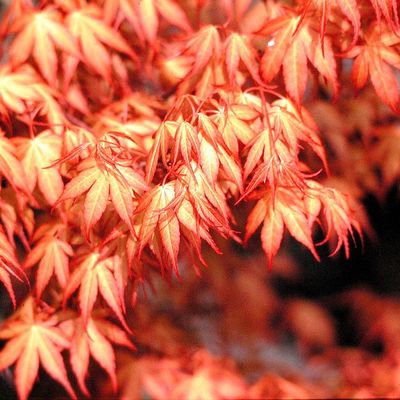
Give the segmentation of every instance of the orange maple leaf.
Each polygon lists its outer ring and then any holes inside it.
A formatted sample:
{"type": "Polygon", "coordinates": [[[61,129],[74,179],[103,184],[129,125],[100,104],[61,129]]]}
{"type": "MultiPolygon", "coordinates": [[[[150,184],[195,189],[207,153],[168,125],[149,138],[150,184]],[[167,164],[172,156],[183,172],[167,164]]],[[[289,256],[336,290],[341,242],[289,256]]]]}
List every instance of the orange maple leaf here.
{"type": "Polygon", "coordinates": [[[360,223],[357,219],[348,196],[332,188],[326,187],[308,178],[303,187],[293,188],[277,187],[274,192],[265,192],[252,210],[247,221],[245,238],[246,242],[254,233],[262,223],[261,238],[263,248],[268,258],[268,266],[271,267],[273,258],[278,252],[282,238],[284,226],[294,238],[308,248],[318,261],[319,257],[316,252],[312,237],[312,227],[318,220],[319,215],[323,212],[326,231],[326,238],[319,245],[332,238],[337,238],[337,244],[331,255],[338,252],[340,248],[344,247],[346,257],[349,257],[349,235],[354,239],[354,231],[356,231],[362,239],[362,232],[360,223]]]}
{"type": "MultiPolygon", "coordinates": [[[[72,34],[77,39],[85,62],[90,68],[109,81],[111,80],[111,57],[105,46],[105,45],[117,51],[125,54],[136,60],[136,55],[119,32],[106,24],[102,18],[102,11],[95,4],[91,4],[79,9],[79,8],[68,14],[65,21],[66,25],[72,34]]],[[[64,78],[65,82],[69,82],[74,74],[80,59],[75,56],[65,55],[65,74],[64,78]]]]}
{"type": "Polygon", "coordinates": [[[27,399],[37,376],[39,371],[39,364],[41,364],[49,375],[63,386],[71,397],[75,399],[76,396],[69,382],[62,355],[61,354],[62,350],[69,347],[70,343],[57,325],[57,317],[51,315],[48,310],[41,310],[36,308],[33,298],[29,297],[21,306],[16,313],[0,327],[0,339],[8,341],[0,353],[0,371],[16,363],[15,372],[15,377],[18,394],[21,400],[27,399]]]}
{"type": "Polygon", "coordinates": [[[58,224],[46,224],[39,227],[33,237],[33,241],[37,243],[34,248],[27,254],[23,264],[23,268],[30,268],[38,264],[36,276],[36,288],[37,296],[40,297],[54,273],[61,288],[65,288],[69,277],[69,259],[73,254],[73,249],[67,241],[65,226],[58,224]]]}
{"type": "Polygon", "coordinates": [[[398,113],[399,93],[399,87],[397,79],[391,68],[400,69],[400,56],[396,47],[400,42],[399,37],[392,32],[379,25],[373,24],[364,36],[364,44],[355,47],[344,54],[345,57],[354,58],[352,73],[353,86],[357,89],[364,87],[369,76],[376,92],[383,102],[393,109],[393,110],[398,113]]]}
{"type": "MultiPolygon", "coordinates": [[[[83,220],[85,228],[85,235],[89,239],[89,232],[95,224],[99,221],[107,206],[110,197],[115,209],[120,217],[128,226],[133,233],[133,228],[131,220],[134,211],[133,194],[140,194],[147,190],[147,186],[144,182],[143,178],[133,167],[131,161],[123,159],[119,161],[117,159],[113,160],[107,153],[113,148],[106,140],[100,141],[95,145],[85,146],[93,155],[86,158],[77,166],[78,175],[71,179],[58,199],[55,205],[68,199],[75,199],[87,192],[85,199],[83,210],[83,220]]],[[[74,150],[70,154],[75,154],[74,150]]],[[[69,158],[68,154],[65,159],[69,158]]]]}
{"type": "Polygon", "coordinates": [[[18,154],[23,167],[26,172],[28,188],[32,193],[37,183],[41,192],[48,204],[53,205],[60,196],[63,190],[64,185],[58,166],[50,166],[61,156],[62,138],[49,130],[45,130],[38,135],[32,138],[18,137],[12,138],[16,145],[18,154]]]}
{"type": "Polygon", "coordinates": [[[211,61],[213,57],[219,58],[221,53],[222,46],[218,29],[212,25],[208,25],[203,27],[192,35],[186,44],[185,48],[185,52],[195,57],[190,75],[193,76],[199,72],[211,61]]]}
{"type": "Polygon", "coordinates": [[[227,69],[229,80],[232,83],[237,83],[236,74],[239,70],[240,61],[242,62],[256,83],[262,85],[262,81],[259,75],[259,66],[257,60],[257,55],[255,50],[252,46],[248,37],[237,33],[231,33],[227,38],[224,44],[225,52],[225,62],[227,69]]]}
{"type": "Polygon", "coordinates": [[[10,33],[17,33],[10,47],[9,53],[10,61],[13,66],[17,66],[25,62],[32,53],[37,66],[45,79],[51,85],[56,85],[57,81],[57,77],[58,57],[55,48],[55,46],[64,52],[75,57],[81,57],[75,40],[68,30],[63,26],[61,14],[56,9],[49,8],[42,10],[29,12],[21,16],[17,20],[10,29],[10,33]]]}
{"type": "Polygon", "coordinates": [[[277,18],[267,23],[260,33],[270,38],[263,55],[260,67],[262,76],[266,83],[272,81],[278,73],[282,65],[283,67],[283,75],[286,89],[291,97],[299,105],[303,98],[307,83],[307,76],[308,70],[307,61],[308,59],[318,72],[331,84],[334,97],[337,97],[338,91],[338,83],[336,71],[336,64],[332,47],[331,42],[328,38],[324,38],[324,51],[322,51],[321,38],[318,33],[311,27],[311,22],[305,19],[301,21],[301,16],[288,12],[287,15],[277,18]]]}
{"type": "Polygon", "coordinates": [[[81,317],[72,319],[66,320],[60,324],[61,329],[65,332],[71,343],[69,348],[70,360],[73,372],[77,378],[80,388],[85,395],[89,397],[89,392],[86,386],[85,381],[88,372],[90,355],[106,371],[111,380],[114,390],[117,390],[117,382],[115,372],[116,367],[114,351],[111,343],[126,347],[132,350],[135,349],[125,332],[107,320],[100,318],[89,318],[86,325],[81,317]]]}
{"type": "Polygon", "coordinates": [[[125,310],[124,297],[124,287],[120,284],[123,271],[122,270],[121,260],[118,255],[107,257],[102,256],[102,254],[95,249],[90,252],[81,256],[79,261],[71,275],[67,284],[64,294],[64,303],[68,300],[75,291],[79,288],[79,303],[84,323],[87,325],[99,292],[103,298],[116,315],[121,323],[127,331],[130,331],[125,321],[124,314],[125,310]]]}
{"type": "Polygon", "coordinates": [[[268,258],[268,265],[271,269],[273,259],[279,249],[283,235],[284,225],[288,229],[290,234],[298,241],[307,247],[318,261],[319,257],[315,250],[311,234],[311,227],[308,223],[306,214],[303,207],[301,196],[295,195],[293,190],[290,191],[286,189],[278,188],[275,192],[275,197],[268,194],[258,201],[257,205],[253,209],[249,216],[246,228],[246,240],[253,234],[262,222],[261,239],[263,248],[268,258]]]}

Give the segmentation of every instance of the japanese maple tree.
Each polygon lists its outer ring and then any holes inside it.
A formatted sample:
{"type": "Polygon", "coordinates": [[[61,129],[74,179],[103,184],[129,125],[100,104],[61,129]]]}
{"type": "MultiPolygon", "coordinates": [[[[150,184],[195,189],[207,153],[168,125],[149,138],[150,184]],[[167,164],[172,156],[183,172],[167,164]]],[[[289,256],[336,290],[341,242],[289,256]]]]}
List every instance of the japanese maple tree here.
{"type": "MultiPolygon", "coordinates": [[[[329,395],[268,375],[252,386],[230,365],[203,351],[190,355],[152,347],[151,337],[160,334],[145,306],[157,297],[158,276],[172,285],[197,285],[188,276],[193,269],[199,282],[214,256],[225,252],[223,238],[247,249],[250,242],[259,244],[266,256],[259,268],[273,270],[275,259],[289,236],[309,251],[316,260],[341,253],[349,259],[352,246],[362,246],[364,233],[372,234],[361,200],[368,193],[380,198],[400,177],[400,131],[395,119],[399,110],[400,28],[397,0],[276,1],[226,0],[11,0],[1,19],[0,110],[0,252],[1,312],[7,316],[0,326],[0,371],[10,371],[19,399],[27,399],[34,386],[42,385],[37,379],[40,369],[63,387],[69,397],[90,396],[96,363],[110,379],[110,392],[137,399],[145,392],[153,398],[230,398],[263,397],[271,384],[288,397],[329,395]],[[117,368],[116,350],[123,354],[117,368]]],[[[213,282],[209,285],[228,297],[228,289],[213,282]]],[[[309,318],[325,319],[310,306],[309,318]]],[[[294,303],[291,322],[300,317],[294,303]]],[[[230,279],[223,270],[219,279],[230,279]]],[[[164,329],[172,336],[172,326],[164,329]]]]}

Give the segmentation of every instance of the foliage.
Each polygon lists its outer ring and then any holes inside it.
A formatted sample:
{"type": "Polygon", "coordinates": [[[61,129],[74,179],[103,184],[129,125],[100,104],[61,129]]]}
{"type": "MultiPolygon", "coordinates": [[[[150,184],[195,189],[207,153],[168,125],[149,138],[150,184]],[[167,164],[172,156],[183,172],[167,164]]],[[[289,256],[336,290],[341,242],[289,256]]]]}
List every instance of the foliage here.
{"type": "MultiPolygon", "coordinates": [[[[5,343],[0,353],[0,370],[12,368],[18,397],[26,400],[33,388],[41,366],[50,377],[62,385],[70,397],[90,396],[91,358],[108,374],[114,394],[119,390],[128,398],[138,398],[145,392],[156,398],[216,398],[280,396],[319,397],[336,393],[271,374],[250,387],[231,361],[217,358],[203,350],[192,353],[193,343],[171,339],[180,348],[168,353],[168,340],[157,350],[157,317],[145,330],[146,316],[152,313],[144,307],[159,293],[142,295],[157,285],[159,275],[171,285],[171,297],[177,277],[186,286],[199,284],[189,278],[192,265],[199,281],[213,257],[209,252],[222,253],[221,237],[247,247],[258,235],[270,269],[290,236],[319,260],[327,242],[333,256],[342,251],[348,259],[352,242],[360,246],[364,231],[373,236],[361,200],[369,193],[381,198],[399,178],[399,128],[393,116],[400,110],[397,71],[400,67],[400,27],[396,0],[329,1],[171,0],[53,0],[49,1],[13,0],[3,14],[0,27],[2,61],[0,67],[0,280],[15,311],[4,302],[4,312],[10,315],[0,327],[0,337],[5,343]],[[116,368],[116,346],[125,348],[124,367],[116,368]],[[137,357],[132,341],[146,354],[137,357]]],[[[330,318],[316,306],[299,302],[287,306],[287,322],[305,349],[332,346],[335,340],[330,318]],[[311,322],[326,326],[324,338],[315,337],[303,327],[311,322]]],[[[211,284],[232,319],[227,325],[238,323],[232,315],[226,270],[211,284]]],[[[280,302],[255,279],[243,274],[243,278],[271,308],[280,302]]],[[[382,321],[382,327],[371,328],[370,335],[384,335],[389,322],[382,321]]],[[[265,318],[263,304],[250,322],[265,318]]],[[[190,290],[181,294],[184,303],[190,295],[190,290]]],[[[175,330],[161,326],[169,336],[175,330]]],[[[352,385],[346,382],[342,394],[352,385]]]]}

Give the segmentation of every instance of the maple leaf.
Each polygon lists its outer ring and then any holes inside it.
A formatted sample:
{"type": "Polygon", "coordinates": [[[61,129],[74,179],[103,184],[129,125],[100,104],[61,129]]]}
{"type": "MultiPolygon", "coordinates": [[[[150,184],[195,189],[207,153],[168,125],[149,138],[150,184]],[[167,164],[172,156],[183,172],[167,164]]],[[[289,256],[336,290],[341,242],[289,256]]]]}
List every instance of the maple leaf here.
{"type": "Polygon", "coordinates": [[[230,82],[237,82],[235,75],[239,68],[240,61],[244,64],[254,81],[262,85],[262,81],[258,72],[259,67],[257,62],[256,53],[249,40],[246,36],[235,33],[231,33],[226,40],[224,44],[225,52],[225,61],[230,82]]]}
{"type": "Polygon", "coordinates": [[[111,343],[127,347],[133,351],[134,347],[128,338],[125,332],[107,320],[100,318],[89,318],[86,325],[81,317],[72,319],[67,320],[59,324],[64,333],[65,331],[71,343],[69,348],[70,360],[73,372],[77,378],[80,388],[85,395],[89,397],[89,392],[86,386],[85,381],[88,372],[90,355],[92,356],[101,367],[106,371],[110,378],[115,392],[117,388],[117,384],[115,372],[116,367],[114,351],[111,343]]]}
{"type": "Polygon", "coordinates": [[[130,331],[125,321],[124,314],[125,309],[124,300],[124,287],[119,284],[121,275],[121,260],[118,255],[107,257],[102,256],[102,254],[94,249],[90,252],[81,256],[79,262],[70,276],[64,294],[64,303],[68,300],[75,291],[79,288],[79,305],[81,310],[83,321],[87,325],[99,292],[105,301],[116,315],[121,323],[127,331],[130,331]]]}
{"type": "Polygon", "coordinates": [[[332,47],[331,42],[328,38],[324,38],[324,51],[322,51],[321,38],[317,32],[313,29],[309,21],[305,19],[301,20],[301,16],[288,12],[288,14],[268,22],[266,26],[259,32],[271,38],[266,47],[262,58],[260,67],[262,76],[266,83],[272,81],[278,73],[283,64],[283,74],[286,90],[299,106],[301,102],[307,85],[307,58],[318,72],[331,84],[334,97],[337,97],[338,91],[338,82],[336,72],[336,64],[332,47]]]}
{"type": "Polygon", "coordinates": [[[15,379],[19,398],[23,400],[27,399],[35,380],[39,370],[39,364],[41,364],[49,375],[61,384],[72,398],[77,398],[69,382],[63,359],[61,353],[62,350],[69,347],[70,343],[57,325],[57,318],[48,312],[36,309],[33,298],[29,297],[12,317],[3,324],[0,329],[0,339],[8,341],[0,353],[0,371],[15,363],[15,379]]]}
{"type": "Polygon", "coordinates": [[[133,194],[141,193],[147,190],[147,186],[144,182],[142,176],[131,166],[131,162],[123,162],[123,160],[115,162],[109,157],[103,147],[104,143],[100,142],[93,146],[91,151],[94,156],[86,157],[77,167],[78,175],[71,179],[58,199],[56,205],[68,199],[75,199],[87,192],[85,199],[83,210],[83,219],[85,226],[85,231],[86,237],[89,237],[89,232],[94,225],[99,221],[106,208],[110,197],[115,209],[123,221],[133,230],[131,219],[134,210],[133,199],[133,194]]]}
{"type": "Polygon", "coordinates": [[[29,57],[32,54],[41,73],[50,85],[55,85],[57,81],[57,69],[58,63],[55,45],[61,50],[75,57],[80,57],[79,51],[76,43],[73,37],[63,25],[61,15],[58,11],[50,8],[39,11],[35,11],[29,12],[21,16],[11,27],[10,33],[17,33],[10,47],[9,51],[10,61],[13,66],[17,66],[25,62],[29,57]]]}
{"type": "Polygon", "coordinates": [[[188,54],[193,55],[194,59],[190,75],[192,76],[198,73],[211,61],[213,57],[220,57],[222,46],[219,34],[217,28],[211,24],[203,27],[192,35],[186,44],[185,51],[188,54]]]}
{"type": "Polygon", "coordinates": [[[73,249],[66,240],[67,239],[65,229],[61,224],[55,225],[42,225],[35,233],[33,239],[36,243],[35,247],[28,253],[24,261],[23,266],[25,269],[30,268],[37,264],[38,266],[36,277],[36,289],[37,295],[39,299],[54,273],[61,288],[65,288],[69,277],[69,259],[73,254],[73,249]]]}
{"type": "Polygon", "coordinates": [[[288,229],[289,233],[298,241],[307,247],[318,261],[319,257],[315,250],[311,234],[311,227],[308,223],[302,198],[295,191],[291,191],[278,187],[275,191],[275,197],[268,194],[260,199],[250,214],[247,222],[245,239],[247,240],[257,229],[263,223],[261,238],[263,248],[268,258],[268,265],[271,269],[273,259],[279,249],[282,240],[284,225],[288,229]]]}
{"type": "Polygon", "coordinates": [[[400,59],[399,54],[395,46],[399,44],[400,40],[393,32],[383,29],[382,26],[373,25],[364,36],[364,44],[355,47],[344,54],[345,57],[354,58],[352,73],[352,81],[355,88],[360,89],[365,86],[369,76],[376,92],[383,102],[393,109],[396,113],[398,111],[399,93],[399,89],[397,79],[391,67],[398,69],[400,68],[400,59]]]}
{"type": "MultiPolygon", "coordinates": [[[[201,97],[206,97],[214,94],[217,88],[227,86],[235,86],[242,87],[247,81],[249,75],[259,86],[265,86],[259,74],[258,56],[256,51],[252,44],[248,35],[236,33],[226,33],[226,40],[222,42],[220,34],[216,26],[208,25],[203,27],[198,31],[189,36],[184,47],[180,52],[184,54],[167,61],[173,69],[182,70],[182,74],[179,73],[174,75],[182,75],[178,81],[181,80],[178,89],[178,94],[189,93],[194,90],[196,94],[201,97]],[[189,66],[190,61],[186,57],[193,58],[192,66],[189,66]],[[244,69],[248,73],[241,73],[244,69]]],[[[167,75],[171,76],[175,72],[171,72],[167,75]]],[[[168,67],[165,63],[163,67],[168,67]]]]}
{"type": "Polygon", "coordinates": [[[49,130],[45,130],[38,135],[32,138],[17,137],[12,139],[16,145],[18,154],[26,174],[29,192],[32,192],[37,184],[48,204],[53,205],[60,196],[63,190],[63,181],[57,166],[51,166],[61,155],[61,150],[62,142],[61,137],[49,130]]]}
{"type": "Polygon", "coordinates": [[[264,193],[251,212],[247,221],[246,227],[245,242],[255,232],[262,223],[261,238],[263,248],[268,258],[268,266],[271,267],[273,258],[279,250],[282,238],[284,225],[294,238],[308,248],[317,260],[319,260],[312,238],[312,227],[317,220],[319,214],[323,212],[326,228],[326,237],[319,246],[336,235],[338,240],[332,255],[336,254],[343,245],[346,257],[349,258],[349,235],[354,239],[354,229],[362,240],[362,232],[360,223],[356,217],[355,211],[352,207],[349,197],[335,189],[324,186],[312,180],[307,179],[304,186],[295,189],[289,188],[277,187],[273,193],[264,193]]]}
{"type": "MultiPolygon", "coordinates": [[[[79,43],[81,52],[84,58],[85,63],[92,69],[108,81],[111,81],[111,59],[109,53],[104,45],[129,56],[136,60],[136,55],[119,32],[106,24],[102,19],[102,12],[96,5],[90,4],[83,8],[74,11],[67,15],[65,22],[67,27],[79,43]]],[[[76,56],[65,56],[65,83],[70,81],[76,69],[79,60],[76,56]]]]}

